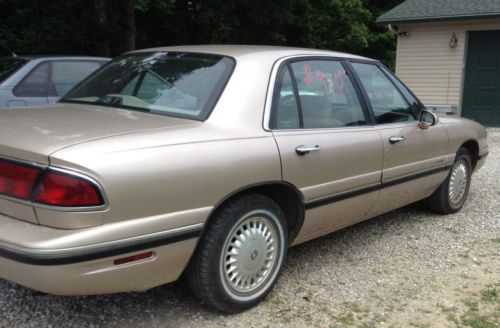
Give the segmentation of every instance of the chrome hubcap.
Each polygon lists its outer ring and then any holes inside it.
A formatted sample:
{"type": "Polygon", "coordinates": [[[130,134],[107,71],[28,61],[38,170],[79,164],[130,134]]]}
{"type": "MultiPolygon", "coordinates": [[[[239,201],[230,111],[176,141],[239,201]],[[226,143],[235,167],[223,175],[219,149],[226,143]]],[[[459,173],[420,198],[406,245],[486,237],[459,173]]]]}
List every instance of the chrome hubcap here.
{"type": "Polygon", "coordinates": [[[467,188],[468,180],[468,167],[464,159],[462,159],[455,164],[452,170],[449,183],[449,188],[448,193],[450,202],[455,205],[461,202],[465,194],[467,188]]]}
{"type": "Polygon", "coordinates": [[[239,293],[247,293],[255,290],[262,286],[275,267],[278,255],[278,236],[276,230],[271,222],[263,215],[256,213],[241,221],[231,233],[225,243],[222,263],[225,283],[232,289],[239,293]]]}

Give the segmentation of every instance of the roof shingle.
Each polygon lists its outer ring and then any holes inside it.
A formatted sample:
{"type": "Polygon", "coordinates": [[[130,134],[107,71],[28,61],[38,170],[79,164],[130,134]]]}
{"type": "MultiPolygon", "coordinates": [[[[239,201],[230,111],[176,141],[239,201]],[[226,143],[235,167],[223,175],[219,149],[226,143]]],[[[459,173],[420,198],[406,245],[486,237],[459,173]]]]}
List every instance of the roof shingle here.
{"type": "Polygon", "coordinates": [[[399,23],[420,22],[441,21],[467,19],[491,18],[500,17],[500,0],[407,0],[379,17],[376,22],[379,23],[399,23]]]}

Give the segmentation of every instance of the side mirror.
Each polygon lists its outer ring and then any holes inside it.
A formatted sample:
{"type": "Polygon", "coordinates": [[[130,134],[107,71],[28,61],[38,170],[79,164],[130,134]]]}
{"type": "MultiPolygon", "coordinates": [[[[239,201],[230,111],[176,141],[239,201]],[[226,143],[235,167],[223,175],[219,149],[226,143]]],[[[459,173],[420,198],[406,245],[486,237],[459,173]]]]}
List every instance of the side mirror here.
{"type": "Polygon", "coordinates": [[[422,110],[419,115],[419,117],[418,124],[421,129],[427,129],[432,126],[436,125],[438,122],[438,117],[433,113],[427,110],[422,110]]]}

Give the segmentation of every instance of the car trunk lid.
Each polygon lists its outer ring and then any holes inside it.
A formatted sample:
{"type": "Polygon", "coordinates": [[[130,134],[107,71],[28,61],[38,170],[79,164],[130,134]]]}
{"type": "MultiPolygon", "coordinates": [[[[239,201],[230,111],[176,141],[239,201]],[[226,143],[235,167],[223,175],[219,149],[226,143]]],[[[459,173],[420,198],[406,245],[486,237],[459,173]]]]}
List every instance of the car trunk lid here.
{"type": "Polygon", "coordinates": [[[48,164],[50,154],[66,147],[89,141],[113,136],[150,130],[168,128],[199,123],[195,121],[150,114],[136,111],[108,107],[63,103],[42,107],[9,109],[0,111],[0,156],[10,157],[43,164],[48,164]]]}
{"type": "MultiPolygon", "coordinates": [[[[163,129],[199,124],[200,122],[116,108],[60,103],[55,105],[44,107],[23,108],[0,110],[0,158],[25,164],[34,163],[43,167],[50,164],[50,155],[58,150],[94,140],[120,135],[152,130],[163,129]]],[[[34,214],[33,207],[29,201],[21,201],[0,195],[0,214],[35,223],[37,222],[34,214]]]]}

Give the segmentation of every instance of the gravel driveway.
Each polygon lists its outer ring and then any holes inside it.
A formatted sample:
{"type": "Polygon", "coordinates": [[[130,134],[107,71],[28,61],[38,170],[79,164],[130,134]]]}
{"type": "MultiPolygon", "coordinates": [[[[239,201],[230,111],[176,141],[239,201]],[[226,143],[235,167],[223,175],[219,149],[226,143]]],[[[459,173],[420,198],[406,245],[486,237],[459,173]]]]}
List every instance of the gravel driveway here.
{"type": "Polygon", "coordinates": [[[472,325],[483,320],[492,327],[499,327],[500,309],[497,293],[500,284],[500,129],[488,129],[490,152],[486,165],[474,176],[468,200],[460,213],[448,216],[439,216],[428,213],[417,205],[412,205],[291,249],[282,276],[272,293],[264,303],[242,314],[226,316],[207,309],[196,300],[182,283],[157,288],[148,292],[105,296],[75,297],[38,296],[25,288],[0,280],[0,327],[221,327],[346,327],[450,327],[472,325]]]}

